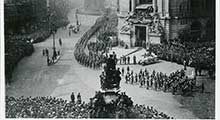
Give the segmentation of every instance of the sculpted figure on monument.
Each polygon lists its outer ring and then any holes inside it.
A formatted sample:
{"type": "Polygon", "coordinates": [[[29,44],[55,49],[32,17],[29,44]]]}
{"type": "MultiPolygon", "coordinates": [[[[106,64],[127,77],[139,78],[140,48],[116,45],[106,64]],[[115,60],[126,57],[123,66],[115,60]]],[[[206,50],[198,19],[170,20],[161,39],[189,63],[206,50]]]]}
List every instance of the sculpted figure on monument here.
{"type": "Polygon", "coordinates": [[[108,59],[106,61],[106,66],[104,67],[104,71],[103,75],[105,73],[106,76],[105,77],[101,76],[100,79],[101,79],[101,83],[102,87],[100,87],[104,90],[109,89],[119,88],[120,81],[121,79],[120,75],[121,73],[119,69],[117,71],[116,68],[116,61],[113,56],[114,55],[110,55],[108,59]]]}

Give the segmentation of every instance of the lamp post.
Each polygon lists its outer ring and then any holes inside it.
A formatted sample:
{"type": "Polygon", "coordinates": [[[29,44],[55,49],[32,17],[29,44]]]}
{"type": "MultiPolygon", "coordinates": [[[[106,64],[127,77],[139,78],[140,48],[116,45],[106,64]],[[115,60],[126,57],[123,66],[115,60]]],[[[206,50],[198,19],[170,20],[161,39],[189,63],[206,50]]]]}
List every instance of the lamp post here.
{"type": "Polygon", "coordinates": [[[53,61],[54,59],[54,58],[58,57],[57,56],[55,44],[55,30],[53,28],[52,32],[53,36],[53,61]]]}
{"type": "Polygon", "coordinates": [[[55,28],[56,30],[55,25],[54,23],[51,23],[51,19],[54,15],[54,12],[51,13],[48,14],[50,14],[49,17],[49,28],[52,34],[53,38],[53,48],[52,46],[53,52],[52,59],[54,60],[57,56],[55,42],[55,30],[56,32],[55,28]]]}

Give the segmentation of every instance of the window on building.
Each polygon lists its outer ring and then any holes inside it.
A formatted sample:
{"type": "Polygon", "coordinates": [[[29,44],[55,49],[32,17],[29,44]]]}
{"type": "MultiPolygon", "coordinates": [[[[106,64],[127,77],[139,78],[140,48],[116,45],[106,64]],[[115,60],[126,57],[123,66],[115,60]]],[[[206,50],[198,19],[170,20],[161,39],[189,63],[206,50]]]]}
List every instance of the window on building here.
{"type": "Polygon", "coordinates": [[[140,4],[152,4],[154,2],[151,0],[140,0],[140,4]]]}
{"type": "Polygon", "coordinates": [[[187,1],[187,10],[189,13],[190,9],[190,3],[191,2],[187,1]]]}
{"type": "Polygon", "coordinates": [[[182,16],[182,5],[179,5],[179,16],[182,16]]]}
{"type": "Polygon", "coordinates": [[[180,20],[180,24],[183,25],[184,25],[188,23],[188,19],[186,18],[184,18],[180,20]]]}

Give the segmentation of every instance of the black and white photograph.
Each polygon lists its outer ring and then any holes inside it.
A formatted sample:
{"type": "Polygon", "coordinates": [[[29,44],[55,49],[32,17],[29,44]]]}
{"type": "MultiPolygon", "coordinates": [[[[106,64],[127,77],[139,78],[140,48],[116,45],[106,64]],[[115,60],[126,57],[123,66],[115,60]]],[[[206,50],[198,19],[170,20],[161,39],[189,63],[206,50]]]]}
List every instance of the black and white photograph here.
{"type": "Polygon", "coordinates": [[[40,119],[44,118],[51,119],[217,119],[217,93],[218,85],[217,58],[220,46],[217,46],[217,38],[218,34],[217,27],[219,12],[217,14],[217,5],[220,2],[216,0],[2,0],[1,13],[1,48],[1,98],[0,119],[40,119]]]}

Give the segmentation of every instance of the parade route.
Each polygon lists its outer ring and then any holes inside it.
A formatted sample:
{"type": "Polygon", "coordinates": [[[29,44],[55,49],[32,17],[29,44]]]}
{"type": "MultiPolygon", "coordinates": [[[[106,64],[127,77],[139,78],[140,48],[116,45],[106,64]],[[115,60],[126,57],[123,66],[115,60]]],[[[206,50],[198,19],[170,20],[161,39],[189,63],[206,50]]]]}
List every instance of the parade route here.
{"type": "MultiPolygon", "coordinates": [[[[52,36],[43,42],[34,44],[35,51],[32,55],[21,60],[18,64],[13,73],[12,78],[13,83],[6,88],[6,95],[11,96],[19,97],[20,96],[50,96],[59,97],[70,101],[70,96],[73,91],[76,96],[79,91],[82,96],[82,100],[88,102],[90,98],[94,96],[96,91],[100,90],[100,83],[99,76],[103,70],[94,70],[83,66],[78,63],[75,59],[73,54],[75,45],[80,38],[95,22],[95,20],[100,16],[79,15],[79,20],[81,23],[80,32],[77,34],[72,34],[69,37],[69,31],[62,28],[58,29],[58,30],[55,36],[57,49],[61,49],[61,58],[56,64],[51,66],[47,66],[47,62],[46,58],[42,54],[42,50],[45,48],[49,48],[50,54],[52,53],[52,36]],[[62,38],[63,45],[60,47],[58,43],[58,38],[62,38]]],[[[146,106],[152,106],[159,111],[163,112],[175,118],[188,119],[197,118],[193,113],[186,109],[179,103],[177,101],[171,93],[165,93],[161,91],[147,90],[136,85],[125,84],[124,78],[121,83],[121,91],[124,92],[125,91],[128,96],[131,96],[135,104],[143,104],[146,106]]],[[[130,68],[135,71],[133,72],[137,72],[141,69],[147,68],[151,72],[154,70],[160,72],[169,73],[179,69],[183,69],[183,66],[173,63],[162,61],[161,63],[150,65],[149,66],[131,65],[130,68]]],[[[70,24],[75,25],[75,12],[74,10],[69,14],[70,24]]],[[[117,67],[127,67],[127,65],[120,65],[117,67]]]]}

